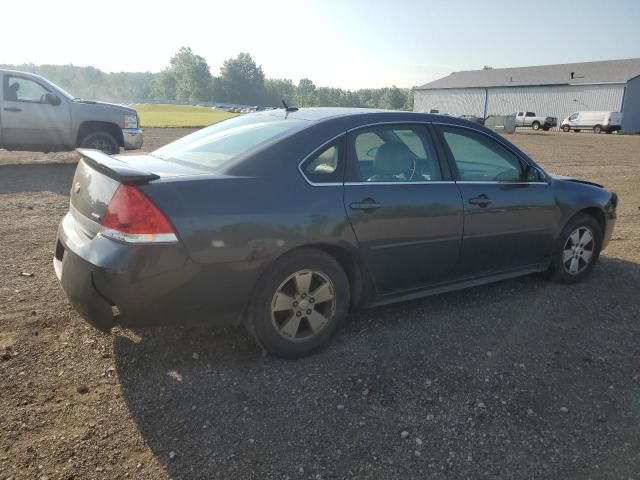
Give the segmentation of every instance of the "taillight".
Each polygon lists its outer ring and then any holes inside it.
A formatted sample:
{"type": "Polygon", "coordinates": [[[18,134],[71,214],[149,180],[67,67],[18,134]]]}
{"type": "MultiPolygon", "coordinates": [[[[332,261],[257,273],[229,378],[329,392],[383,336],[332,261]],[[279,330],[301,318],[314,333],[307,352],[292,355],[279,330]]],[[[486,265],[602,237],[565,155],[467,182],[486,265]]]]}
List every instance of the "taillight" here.
{"type": "Polygon", "coordinates": [[[164,214],[152,203],[150,199],[134,186],[120,185],[109,204],[102,222],[101,235],[116,240],[131,243],[170,243],[177,242],[176,232],[164,214]]]}

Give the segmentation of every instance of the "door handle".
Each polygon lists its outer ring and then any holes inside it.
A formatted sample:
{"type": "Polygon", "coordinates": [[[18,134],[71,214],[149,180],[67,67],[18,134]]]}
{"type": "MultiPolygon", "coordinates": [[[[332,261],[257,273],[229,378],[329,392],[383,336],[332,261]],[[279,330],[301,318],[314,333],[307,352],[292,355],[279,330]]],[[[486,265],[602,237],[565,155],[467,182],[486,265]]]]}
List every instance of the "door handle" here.
{"type": "Polygon", "coordinates": [[[19,108],[15,107],[8,107],[3,109],[4,111],[13,112],[20,112],[23,111],[19,108]]]}
{"type": "Polygon", "coordinates": [[[354,202],[350,204],[350,208],[354,210],[361,210],[368,211],[377,209],[382,206],[374,200],[370,198],[366,198],[360,202],[354,202]]]}
{"type": "Polygon", "coordinates": [[[477,197],[471,198],[467,201],[473,205],[477,205],[483,208],[487,207],[488,205],[492,203],[492,199],[491,201],[485,194],[482,194],[477,197]]]}

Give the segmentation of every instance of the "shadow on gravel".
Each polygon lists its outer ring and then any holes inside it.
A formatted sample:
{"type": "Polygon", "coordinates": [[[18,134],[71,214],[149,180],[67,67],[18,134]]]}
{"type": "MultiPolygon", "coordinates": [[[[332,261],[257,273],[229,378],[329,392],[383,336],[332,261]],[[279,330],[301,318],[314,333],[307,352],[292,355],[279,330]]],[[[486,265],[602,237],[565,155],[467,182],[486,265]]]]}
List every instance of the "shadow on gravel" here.
{"type": "Polygon", "coordinates": [[[640,420],[640,346],[639,303],[640,265],[604,258],[587,282],[572,286],[550,284],[534,276],[355,314],[329,347],[311,358],[287,362],[263,354],[240,330],[214,332],[208,329],[173,329],[137,332],[141,338],[115,337],[114,350],[123,397],[144,439],[172,478],[497,478],[570,478],[586,476],[624,478],[640,471],[638,424],[640,420]]]}
{"type": "Polygon", "coordinates": [[[11,194],[16,193],[22,193],[51,192],[65,196],[69,196],[71,185],[76,167],[76,163],[69,163],[67,164],[29,164],[7,165],[0,165],[0,194],[7,193],[11,194]]]}

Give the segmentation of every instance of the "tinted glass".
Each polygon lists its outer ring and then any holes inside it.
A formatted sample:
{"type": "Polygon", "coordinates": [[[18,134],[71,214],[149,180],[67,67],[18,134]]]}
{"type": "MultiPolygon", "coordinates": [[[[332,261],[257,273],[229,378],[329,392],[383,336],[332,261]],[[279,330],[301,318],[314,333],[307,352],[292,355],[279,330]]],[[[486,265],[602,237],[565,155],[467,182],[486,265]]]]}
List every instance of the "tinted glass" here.
{"type": "Polygon", "coordinates": [[[526,115],[528,117],[535,117],[535,113],[531,112],[527,112],[526,115]]]}
{"type": "Polygon", "coordinates": [[[442,179],[440,168],[425,127],[421,126],[398,126],[394,125],[361,130],[353,134],[351,142],[351,160],[349,181],[385,183],[437,181],[442,179]]]}
{"type": "Polygon", "coordinates": [[[33,81],[23,78],[6,75],[4,79],[3,92],[5,101],[10,101],[42,102],[44,94],[48,92],[44,87],[33,81]]]}
{"type": "Polygon", "coordinates": [[[327,183],[342,180],[336,177],[338,167],[339,155],[339,149],[337,145],[333,145],[328,147],[308,160],[303,166],[303,170],[307,178],[314,183],[327,183]]]}
{"type": "Polygon", "coordinates": [[[284,120],[282,115],[248,115],[227,120],[211,126],[189,135],[155,151],[152,155],[171,161],[179,161],[215,169],[239,156],[265,144],[284,137],[307,126],[309,122],[303,120],[291,119],[284,120]]]}
{"type": "Polygon", "coordinates": [[[494,140],[482,134],[469,130],[450,127],[443,127],[441,131],[455,161],[462,181],[521,181],[523,170],[521,162],[514,154],[494,140]]]}

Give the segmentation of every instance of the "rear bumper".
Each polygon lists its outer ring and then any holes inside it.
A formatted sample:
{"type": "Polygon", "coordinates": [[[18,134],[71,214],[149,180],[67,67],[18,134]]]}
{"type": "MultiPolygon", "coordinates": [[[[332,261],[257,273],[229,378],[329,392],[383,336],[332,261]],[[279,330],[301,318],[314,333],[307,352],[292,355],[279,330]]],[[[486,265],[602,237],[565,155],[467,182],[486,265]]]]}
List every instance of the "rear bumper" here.
{"type": "Polygon", "coordinates": [[[101,331],[108,331],[116,325],[133,328],[167,325],[177,326],[199,323],[214,326],[236,325],[241,321],[245,306],[243,302],[225,300],[225,278],[219,278],[213,282],[205,266],[192,262],[181,244],[159,245],[130,245],[116,242],[98,235],[90,239],[78,231],[72,214],[67,214],[59,226],[57,242],[53,262],[55,271],[72,306],[90,324],[101,331]],[[207,295],[201,294],[203,279],[207,280],[207,295]]]}
{"type": "Polygon", "coordinates": [[[124,142],[124,146],[125,150],[131,150],[140,149],[143,144],[143,129],[135,129],[123,128],[122,130],[124,142]]]}

